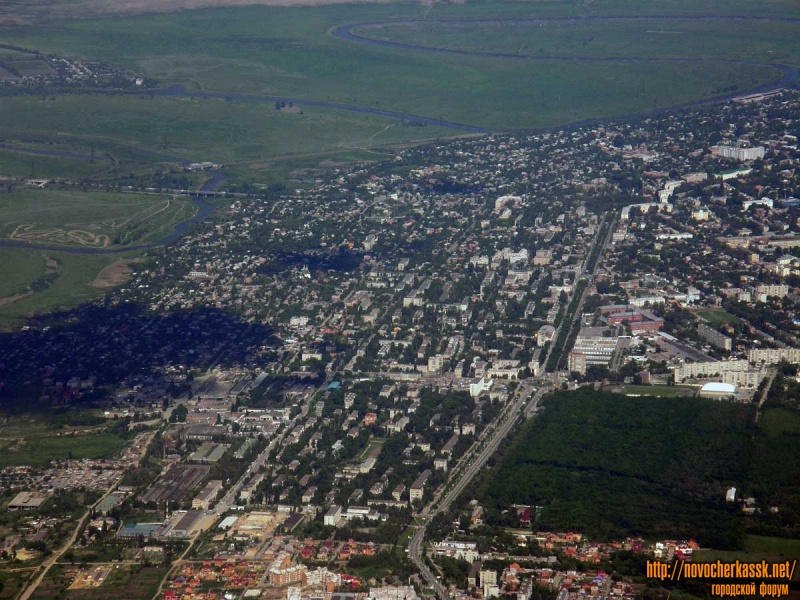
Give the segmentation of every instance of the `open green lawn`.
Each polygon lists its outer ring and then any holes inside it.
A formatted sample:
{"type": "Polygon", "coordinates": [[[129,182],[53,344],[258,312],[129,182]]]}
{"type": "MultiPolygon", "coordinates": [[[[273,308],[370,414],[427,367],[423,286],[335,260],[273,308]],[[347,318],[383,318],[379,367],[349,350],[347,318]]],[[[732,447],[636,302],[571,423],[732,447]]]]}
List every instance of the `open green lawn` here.
{"type": "Polygon", "coordinates": [[[739,319],[722,309],[706,309],[704,310],[696,311],[696,315],[708,321],[713,325],[731,324],[735,324],[739,322],[739,319]]]}

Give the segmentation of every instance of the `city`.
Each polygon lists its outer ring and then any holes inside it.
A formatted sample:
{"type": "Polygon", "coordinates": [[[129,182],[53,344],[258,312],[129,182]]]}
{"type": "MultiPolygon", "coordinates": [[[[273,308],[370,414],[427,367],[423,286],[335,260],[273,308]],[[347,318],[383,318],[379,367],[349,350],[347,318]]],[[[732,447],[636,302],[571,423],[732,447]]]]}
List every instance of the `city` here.
{"type": "MultiPolygon", "coordinates": [[[[536,530],[540,506],[522,503],[487,512],[475,484],[507,437],[551,410],[547,393],[586,387],[635,398],[666,396],[676,403],[702,398],[753,407],[755,421],[768,410],[796,410],[800,356],[798,298],[800,228],[797,129],[800,92],[787,90],[679,112],[540,133],[479,136],[410,148],[383,162],[335,168],[308,188],[241,195],[196,225],[183,242],[150,252],[121,287],[96,303],[38,318],[3,339],[0,390],[60,414],[57,435],[117,449],[114,457],[52,456],[27,464],[14,456],[39,438],[43,424],[8,415],[2,429],[7,462],[0,475],[7,502],[2,531],[2,556],[16,567],[3,572],[3,587],[36,599],[64,590],[102,590],[106,579],[136,581],[131,597],[186,598],[419,598],[641,597],[643,586],[617,563],[645,557],[691,560],[709,549],[700,541],[639,534],[599,540],[574,531],[536,530]]],[[[783,538],[798,535],[797,481],[767,497],[753,497],[746,483],[728,487],[718,500],[783,538]]]]}

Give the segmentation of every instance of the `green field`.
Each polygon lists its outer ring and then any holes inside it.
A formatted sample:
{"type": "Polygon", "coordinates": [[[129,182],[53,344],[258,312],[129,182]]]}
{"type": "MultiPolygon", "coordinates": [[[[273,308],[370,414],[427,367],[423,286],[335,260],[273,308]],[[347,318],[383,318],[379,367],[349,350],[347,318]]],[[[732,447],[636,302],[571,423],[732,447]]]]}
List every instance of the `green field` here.
{"type": "Polygon", "coordinates": [[[131,254],[115,254],[83,255],[60,252],[41,251],[22,248],[0,248],[0,281],[4,280],[7,275],[15,280],[13,286],[3,285],[3,291],[10,290],[10,294],[4,294],[0,299],[0,330],[19,323],[21,319],[30,314],[40,314],[63,308],[70,308],[80,303],[90,301],[102,296],[105,290],[98,287],[90,286],[104,268],[121,259],[132,258],[131,254]],[[58,267],[55,275],[44,282],[37,276],[39,265],[43,265],[46,259],[57,262],[58,267]],[[9,297],[22,290],[23,286],[29,288],[38,281],[42,281],[42,287],[37,286],[37,292],[9,303],[9,297]]]}
{"type": "Polygon", "coordinates": [[[800,540],[759,536],[748,536],[745,540],[744,548],[746,552],[755,553],[759,553],[768,556],[777,556],[800,557],[800,540]]]}
{"type": "Polygon", "coordinates": [[[171,233],[178,224],[191,217],[197,209],[189,199],[155,195],[87,192],[55,189],[22,189],[8,193],[0,193],[0,239],[28,243],[31,247],[0,247],[0,327],[7,327],[30,313],[48,312],[59,307],[67,307],[99,297],[105,288],[114,286],[107,280],[95,281],[101,271],[116,261],[133,258],[136,254],[135,247],[159,241],[171,233]],[[104,254],[103,250],[127,248],[134,249],[129,253],[104,254]],[[100,251],[95,254],[71,253],[67,249],[86,249],[100,251]],[[36,246],[52,247],[46,250],[36,246]],[[64,251],[52,250],[62,247],[64,251]]]}
{"type": "MultiPolygon", "coordinates": [[[[597,1],[587,8],[572,2],[438,4],[428,7],[406,4],[306,7],[242,7],[81,19],[37,18],[37,25],[0,28],[0,42],[87,60],[97,59],[159,79],[161,86],[181,85],[197,97],[71,95],[52,90],[49,96],[2,97],[0,135],[14,141],[34,132],[43,142],[67,137],[86,151],[96,144],[130,145],[178,158],[234,163],[254,181],[267,160],[290,155],[311,156],[458,134],[434,127],[400,127],[401,119],[304,106],[302,99],[392,111],[500,130],[551,126],[585,119],[636,114],[751,87],[778,77],[778,72],[763,63],[798,64],[798,22],[715,21],[702,19],[529,22],[534,17],[618,16],[642,13],[642,5],[629,0],[597,1]],[[444,54],[366,44],[334,37],[331,32],[340,25],[389,21],[381,27],[361,27],[361,32],[372,37],[465,50],[533,57],[640,58],[653,56],[702,60],[698,62],[585,62],[444,54]],[[269,102],[254,101],[272,96],[297,99],[303,115],[275,111],[269,102]],[[251,101],[202,98],[206,92],[251,94],[251,101]],[[737,59],[746,63],[714,62],[719,59],[737,59]]],[[[786,1],[751,3],[736,0],[702,3],[677,0],[646,7],[651,14],[798,15],[797,4],[786,1]]],[[[102,14],[108,7],[89,0],[71,5],[67,14],[102,14]]],[[[25,4],[31,15],[46,11],[47,0],[25,4]]],[[[26,174],[31,169],[24,163],[5,167],[26,174]]]]}
{"type": "Polygon", "coordinates": [[[50,460],[64,460],[70,457],[75,459],[90,458],[110,458],[116,455],[126,443],[115,435],[102,433],[77,436],[54,437],[50,436],[15,442],[0,441],[3,449],[0,459],[0,468],[13,465],[25,465],[42,466],[50,460]]]}
{"type": "MultiPolygon", "coordinates": [[[[715,550],[696,552],[693,557],[693,561],[706,563],[718,561],[729,562],[738,560],[744,562],[758,562],[762,560],[770,562],[779,562],[786,559],[797,559],[800,555],[800,540],[750,535],[745,538],[742,551],[719,551],[715,550]]],[[[800,573],[795,573],[794,581],[800,580],[800,573]]]]}
{"type": "Polygon", "coordinates": [[[706,309],[704,310],[696,311],[695,314],[711,323],[712,326],[716,326],[726,324],[734,325],[740,322],[740,320],[726,311],[721,309],[706,309]]]}
{"type": "Polygon", "coordinates": [[[626,395],[637,396],[647,396],[673,398],[692,396],[696,395],[696,390],[690,387],[684,386],[665,386],[661,385],[657,386],[631,385],[612,385],[607,387],[605,391],[626,395]]]}
{"type": "Polygon", "coordinates": [[[0,468],[12,465],[27,465],[40,466],[53,459],[79,458],[109,458],[115,456],[127,442],[116,435],[104,431],[105,421],[87,413],[27,413],[21,415],[5,416],[0,424],[0,468]]]}
{"type": "Polygon", "coordinates": [[[68,178],[81,179],[102,173],[109,168],[108,162],[100,161],[93,163],[81,160],[59,157],[45,156],[28,153],[21,147],[19,151],[0,149],[0,173],[34,178],[68,178]]]}
{"type": "Polygon", "coordinates": [[[1,277],[0,278],[0,299],[27,291],[31,283],[45,274],[45,261],[41,253],[35,250],[0,248],[0,265],[14,265],[12,269],[4,266],[0,266],[1,277]]]}
{"type": "MultiPolygon", "coordinates": [[[[45,100],[22,97],[0,97],[0,111],[4,114],[19,114],[14,123],[0,126],[7,136],[18,137],[34,133],[41,137],[55,131],[72,136],[75,142],[87,145],[97,142],[125,142],[137,147],[196,162],[211,161],[228,163],[284,155],[298,155],[332,151],[339,152],[426,137],[435,138],[451,133],[436,127],[403,127],[400,120],[374,116],[305,107],[298,113],[275,109],[274,104],[218,99],[165,98],[144,96],[100,96],[64,95],[45,100]]],[[[124,161],[127,156],[117,154],[124,161]]]]}
{"type": "Polygon", "coordinates": [[[783,435],[795,436],[800,435],[800,413],[789,410],[776,408],[772,408],[764,412],[759,423],[760,428],[770,437],[780,437],[783,435]]]}
{"type": "Polygon", "coordinates": [[[778,63],[797,64],[798,57],[795,39],[800,29],[800,24],[792,22],[759,21],[749,22],[746,27],[746,43],[742,43],[741,30],[729,21],[700,20],[691,18],[670,20],[644,18],[640,20],[540,20],[497,22],[464,21],[460,22],[425,20],[372,27],[364,26],[355,30],[360,36],[417,45],[474,51],[478,50],[535,57],[540,56],[572,57],[577,56],[602,56],[628,58],[678,58],[737,59],[778,63]],[[476,48],[474,38],[481,40],[476,48]]]}
{"type": "Polygon", "coordinates": [[[155,195],[102,193],[52,189],[24,189],[0,195],[0,238],[42,245],[102,249],[137,245],[156,241],[170,234],[178,224],[191,217],[196,209],[189,199],[155,195]]]}

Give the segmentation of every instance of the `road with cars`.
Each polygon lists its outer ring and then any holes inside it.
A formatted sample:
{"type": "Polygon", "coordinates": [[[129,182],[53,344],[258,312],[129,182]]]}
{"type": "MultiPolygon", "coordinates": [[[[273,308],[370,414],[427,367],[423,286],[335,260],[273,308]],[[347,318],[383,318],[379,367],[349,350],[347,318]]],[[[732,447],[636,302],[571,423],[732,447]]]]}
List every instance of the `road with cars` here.
{"type": "MultiPolygon", "coordinates": [[[[454,472],[455,479],[447,482],[449,487],[441,500],[434,499],[421,513],[421,517],[424,521],[448,510],[450,506],[471,482],[522,417],[526,418],[535,412],[543,395],[548,390],[531,379],[520,383],[509,403],[507,410],[497,417],[493,432],[477,451],[477,455],[467,462],[467,466],[458,472],[454,472]]],[[[417,529],[409,545],[409,557],[420,572],[423,578],[434,590],[440,600],[450,600],[449,592],[440,581],[430,570],[424,560],[422,553],[427,525],[423,522],[417,529]]]]}

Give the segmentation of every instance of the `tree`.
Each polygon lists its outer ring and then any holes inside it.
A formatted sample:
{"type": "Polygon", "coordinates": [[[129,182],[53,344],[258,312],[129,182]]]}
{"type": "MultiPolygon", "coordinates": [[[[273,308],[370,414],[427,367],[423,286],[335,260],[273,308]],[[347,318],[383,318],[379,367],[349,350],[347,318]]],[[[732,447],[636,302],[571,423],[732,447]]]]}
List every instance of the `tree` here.
{"type": "Polygon", "coordinates": [[[185,422],[188,414],[188,410],[184,404],[179,404],[173,411],[169,419],[170,423],[185,422]]]}

